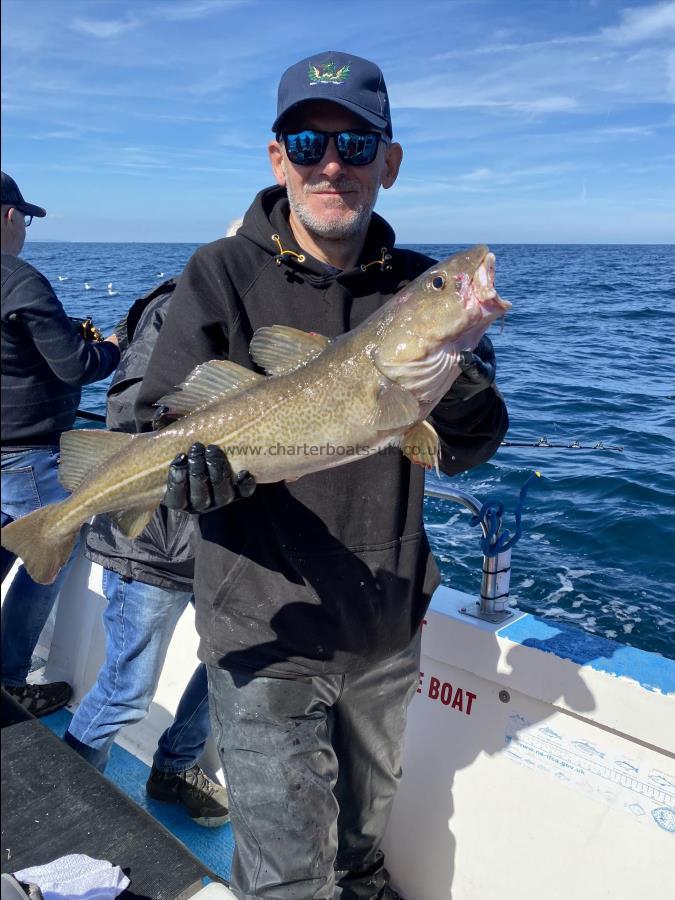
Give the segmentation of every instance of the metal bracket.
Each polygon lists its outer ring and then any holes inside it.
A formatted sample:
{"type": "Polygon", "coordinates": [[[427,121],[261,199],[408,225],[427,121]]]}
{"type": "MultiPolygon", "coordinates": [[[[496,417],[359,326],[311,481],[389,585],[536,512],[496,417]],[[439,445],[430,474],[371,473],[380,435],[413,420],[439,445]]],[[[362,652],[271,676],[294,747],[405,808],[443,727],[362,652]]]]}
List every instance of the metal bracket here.
{"type": "Polygon", "coordinates": [[[486,612],[481,609],[481,604],[477,601],[475,610],[463,606],[459,611],[465,615],[479,619],[494,624],[499,624],[505,621],[515,614],[509,610],[503,610],[499,612],[486,612]]]}

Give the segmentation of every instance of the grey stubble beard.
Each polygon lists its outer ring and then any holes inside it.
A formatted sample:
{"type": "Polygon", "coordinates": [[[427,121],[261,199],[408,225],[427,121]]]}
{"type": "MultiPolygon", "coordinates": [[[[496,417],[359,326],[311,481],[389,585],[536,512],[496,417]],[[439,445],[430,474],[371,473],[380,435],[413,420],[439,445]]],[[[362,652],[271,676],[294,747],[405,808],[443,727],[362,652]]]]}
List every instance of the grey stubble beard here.
{"type": "Polygon", "coordinates": [[[375,206],[379,190],[378,185],[370,202],[363,202],[361,206],[342,217],[340,221],[324,221],[311,212],[305,199],[305,193],[313,193],[326,188],[350,188],[351,182],[346,178],[332,183],[322,182],[302,188],[300,192],[290,187],[290,181],[287,174],[287,164],[285,158],[282,162],[283,171],[286,176],[286,187],[290,208],[293,214],[309,233],[324,240],[331,240],[342,241],[354,238],[366,232],[375,206]]]}

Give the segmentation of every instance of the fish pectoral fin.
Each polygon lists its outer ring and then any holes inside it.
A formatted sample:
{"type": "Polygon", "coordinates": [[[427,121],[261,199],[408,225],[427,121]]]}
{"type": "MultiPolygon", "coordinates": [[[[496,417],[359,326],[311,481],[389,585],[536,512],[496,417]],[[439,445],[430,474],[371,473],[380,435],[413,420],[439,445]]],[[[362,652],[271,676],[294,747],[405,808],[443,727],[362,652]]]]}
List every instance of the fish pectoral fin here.
{"type": "Polygon", "coordinates": [[[133,439],[133,435],[122,432],[107,431],[102,429],[75,429],[62,434],[60,441],[60,457],[58,477],[62,485],[72,492],[78,488],[94,468],[124,447],[133,439]]]}
{"type": "Polygon", "coordinates": [[[384,431],[401,428],[412,424],[420,417],[420,408],[417,400],[412,393],[394,382],[390,382],[381,388],[374,411],[369,418],[369,422],[379,431],[384,431]]]}
{"type": "Polygon", "coordinates": [[[138,507],[107,513],[110,517],[123,533],[127,537],[131,539],[137,538],[150,521],[157,507],[154,506],[150,509],[143,507],[138,507]]]}
{"type": "Polygon", "coordinates": [[[252,360],[270,375],[285,374],[304,365],[322,353],[331,341],[323,335],[303,331],[289,326],[276,325],[260,327],[254,334],[249,349],[252,360]]]}
{"type": "Polygon", "coordinates": [[[431,424],[423,420],[416,424],[404,434],[400,444],[400,448],[403,454],[415,464],[428,468],[435,468],[436,474],[440,475],[439,465],[441,452],[440,440],[436,431],[431,424]]]}
{"type": "Polygon", "coordinates": [[[228,395],[232,395],[251,387],[265,377],[228,360],[211,360],[196,367],[178,387],[158,400],[156,405],[166,405],[169,409],[169,416],[181,417],[228,395]]]}

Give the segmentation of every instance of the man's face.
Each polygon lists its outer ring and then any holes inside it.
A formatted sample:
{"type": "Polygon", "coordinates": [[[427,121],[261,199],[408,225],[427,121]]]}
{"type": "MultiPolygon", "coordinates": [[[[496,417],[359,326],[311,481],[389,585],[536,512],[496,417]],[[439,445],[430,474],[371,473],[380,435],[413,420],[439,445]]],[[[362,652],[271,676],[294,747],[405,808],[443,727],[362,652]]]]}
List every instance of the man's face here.
{"type": "Polygon", "coordinates": [[[2,250],[12,255],[18,255],[23,247],[25,242],[26,234],[25,215],[17,209],[8,205],[2,205],[2,223],[1,228],[2,250]]]}
{"type": "MultiPolygon", "coordinates": [[[[340,159],[332,137],[322,159],[314,165],[304,166],[294,164],[288,159],[283,142],[271,142],[269,148],[271,162],[277,182],[287,190],[291,212],[310,234],[326,239],[343,240],[361,236],[367,228],[380,186],[390,187],[396,179],[402,156],[400,145],[381,141],[374,162],[365,166],[351,166],[340,159]]],[[[303,105],[288,130],[299,131],[306,129],[331,132],[347,130],[374,130],[344,108],[329,102],[312,101],[303,105]]]]}

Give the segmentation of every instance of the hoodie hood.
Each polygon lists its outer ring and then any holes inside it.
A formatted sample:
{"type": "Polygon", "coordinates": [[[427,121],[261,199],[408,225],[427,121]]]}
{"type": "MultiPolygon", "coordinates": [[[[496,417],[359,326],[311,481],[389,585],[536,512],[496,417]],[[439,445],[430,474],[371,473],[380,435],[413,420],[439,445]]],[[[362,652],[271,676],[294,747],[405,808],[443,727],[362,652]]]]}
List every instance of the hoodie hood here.
{"type": "MultiPolygon", "coordinates": [[[[312,280],[312,276],[321,280],[332,277],[326,264],[314,258],[299,247],[289,224],[290,207],[285,188],[274,185],[259,192],[245,216],[237,234],[245,237],[275,258],[277,264],[303,273],[312,280]]],[[[345,270],[341,276],[360,274],[372,270],[389,271],[391,255],[395,242],[395,232],[382,217],[373,212],[363,249],[356,266],[350,270],[345,270]]]]}

